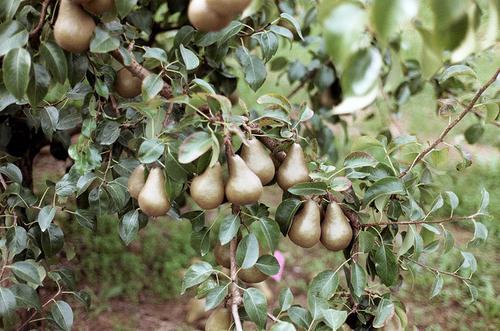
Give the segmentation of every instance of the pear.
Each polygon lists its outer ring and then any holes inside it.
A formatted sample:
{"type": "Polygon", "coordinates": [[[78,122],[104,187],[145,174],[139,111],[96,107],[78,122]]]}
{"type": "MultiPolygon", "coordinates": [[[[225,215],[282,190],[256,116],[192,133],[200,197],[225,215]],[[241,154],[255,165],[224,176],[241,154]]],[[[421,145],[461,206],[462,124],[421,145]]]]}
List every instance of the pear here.
{"type": "Polygon", "coordinates": [[[288,233],[288,235],[292,242],[304,248],[308,248],[312,247],[319,242],[321,235],[321,217],[320,208],[317,203],[310,199],[307,199],[300,211],[295,216],[292,224],[288,233]]]}
{"type": "Polygon", "coordinates": [[[285,191],[296,184],[310,181],[309,172],[305,161],[305,157],[302,148],[298,143],[294,143],[289,149],[283,162],[279,167],[277,177],[277,181],[280,187],[285,191]]]}
{"type": "Polygon", "coordinates": [[[190,192],[192,198],[202,209],[213,209],[218,207],[224,201],[224,188],[222,168],[218,161],[214,166],[208,168],[200,175],[194,178],[191,183],[190,192]]]}
{"type": "Polygon", "coordinates": [[[226,196],[228,201],[236,205],[252,204],[257,202],[263,191],[263,186],[258,176],[250,170],[242,158],[238,155],[233,155],[228,158],[229,176],[225,189],[226,196]]]}
{"type": "Polygon", "coordinates": [[[258,139],[254,138],[247,141],[248,145],[243,145],[241,153],[241,156],[247,165],[260,179],[263,185],[265,185],[271,181],[274,177],[275,169],[273,161],[269,153],[261,142],[258,139]]]}
{"type": "Polygon", "coordinates": [[[114,0],[92,0],[83,4],[83,7],[88,11],[96,15],[100,15],[106,12],[110,12],[113,11],[114,7],[114,0]]]}
{"type": "Polygon", "coordinates": [[[141,164],[140,164],[133,170],[128,180],[128,190],[130,194],[130,196],[136,199],[138,198],[139,194],[144,186],[145,184],[145,166],[141,164]]]}
{"type": "Polygon", "coordinates": [[[339,204],[333,201],[328,206],[321,227],[321,243],[328,249],[334,251],[339,251],[344,249],[349,246],[353,236],[353,232],[349,222],[343,213],[339,204]]]}
{"type": "Polygon", "coordinates": [[[205,326],[205,331],[225,331],[230,330],[232,323],[232,318],[231,313],[228,309],[224,308],[219,308],[212,313],[207,320],[205,326]]]}
{"type": "Polygon", "coordinates": [[[255,266],[252,267],[247,269],[240,269],[237,275],[239,279],[245,282],[246,283],[258,283],[262,282],[268,278],[269,276],[263,273],[255,266]]]}
{"type": "Polygon", "coordinates": [[[185,319],[188,324],[193,324],[198,320],[205,316],[205,299],[201,299],[191,298],[188,302],[186,306],[187,313],[186,314],[185,319]]]}
{"type": "Polygon", "coordinates": [[[251,2],[253,0],[206,0],[207,6],[212,10],[222,15],[227,15],[228,11],[234,15],[242,13],[251,2]]]}
{"type": "Polygon", "coordinates": [[[133,98],[141,93],[142,81],[141,79],[135,76],[126,68],[123,68],[118,71],[117,76],[115,82],[115,91],[121,96],[125,98],[133,98]]]}
{"type": "Polygon", "coordinates": [[[222,29],[230,23],[232,19],[232,13],[228,12],[225,14],[220,14],[208,7],[207,0],[192,0],[189,5],[188,10],[188,17],[190,22],[194,27],[203,32],[217,31],[222,29]]]}
{"type": "Polygon", "coordinates": [[[138,198],[139,208],[147,215],[153,217],[161,216],[166,214],[170,208],[170,203],[165,190],[165,177],[161,168],[153,168],[150,172],[143,188],[140,192],[138,198]]]}
{"type": "Polygon", "coordinates": [[[79,5],[74,3],[69,0],[61,0],[59,8],[58,16],[54,25],[54,37],[56,42],[61,48],[72,53],[80,53],[88,50],[96,26],[92,17],[82,9],[79,5]]]}
{"type": "Polygon", "coordinates": [[[215,258],[216,262],[220,265],[226,268],[230,268],[230,250],[229,248],[230,244],[223,245],[222,246],[218,240],[215,246],[213,251],[215,258]]]}

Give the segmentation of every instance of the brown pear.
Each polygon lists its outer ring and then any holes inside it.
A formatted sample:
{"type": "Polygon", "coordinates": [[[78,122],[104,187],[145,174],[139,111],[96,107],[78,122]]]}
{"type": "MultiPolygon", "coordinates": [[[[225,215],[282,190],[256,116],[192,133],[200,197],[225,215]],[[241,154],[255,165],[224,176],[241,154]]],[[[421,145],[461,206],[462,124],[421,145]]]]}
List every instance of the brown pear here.
{"type": "Polygon", "coordinates": [[[136,199],[138,198],[140,192],[144,186],[145,184],[145,166],[141,164],[134,169],[129,177],[128,182],[128,190],[130,194],[130,196],[136,199]]]}
{"type": "Polygon", "coordinates": [[[92,17],[79,6],[79,5],[68,0],[61,0],[58,15],[54,27],[54,37],[57,44],[62,48],[72,53],[80,53],[88,50],[96,26],[92,17]]]}
{"type": "Polygon", "coordinates": [[[193,324],[198,320],[205,316],[206,315],[205,308],[205,299],[201,299],[191,298],[188,302],[186,306],[187,313],[186,314],[185,319],[188,324],[193,324]]]}
{"type": "Polygon", "coordinates": [[[258,139],[254,138],[247,141],[247,145],[243,144],[241,156],[247,165],[260,179],[263,185],[268,184],[274,177],[275,173],[275,169],[273,161],[269,153],[261,142],[258,139]]]}
{"type": "Polygon", "coordinates": [[[224,189],[223,174],[222,167],[218,161],[214,166],[208,168],[200,175],[193,179],[190,188],[190,193],[193,200],[203,209],[214,209],[221,205],[224,199],[224,189]]]}
{"type": "Polygon", "coordinates": [[[189,5],[188,10],[188,17],[190,22],[194,27],[203,32],[217,31],[222,29],[228,25],[232,21],[233,15],[230,11],[222,15],[215,11],[209,8],[206,0],[192,0],[189,5]]]}
{"type": "Polygon", "coordinates": [[[140,94],[141,94],[142,80],[134,75],[126,68],[122,68],[117,72],[117,76],[115,82],[115,91],[121,96],[125,98],[132,98],[140,94]]]}
{"type": "Polygon", "coordinates": [[[250,170],[242,158],[238,155],[233,155],[228,158],[229,176],[225,189],[225,193],[228,201],[236,205],[243,205],[256,203],[260,197],[263,191],[263,186],[258,176],[250,170]]]}
{"type": "Polygon", "coordinates": [[[316,202],[310,199],[309,199],[304,202],[302,209],[296,214],[294,218],[288,234],[289,238],[296,244],[304,248],[308,248],[312,247],[319,242],[321,235],[321,217],[320,208],[316,202]]]}
{"type": "Polygon", "coordinates": [[[92,0],[83,4],[83,7],[88,11],[96,15],[100,15],[106,12],[110,12],[113,11],[114,7],[114,0],[92,0]]]}
{"type": "Polygon", "coordinates": [[[221,245],[219,241],[217,239],[217,242],[215,246],[213,251],[216,262],[221,266],[225,267],[226,268],[230,268],[230,254],[229,243],[225,245],[221,245]]]}
{"type": "Polygon", "coordinates": [[[242,13],[251,2],[253,0],[206,0],[207,5],[210,9],[215,11],[221,15],[227,15],[228,11],[234,15],[242,13]]]}
{"type": "Polygon", "coordinates": [[[212,313],[207,320],[205,326],[205,331],[225,331],[230,330],[232,323],[232,318],[231,313],[228,309],[224,308],[219,308],[212,313]]]}
{"type": "Polygon", "coordinates": [[[277,181],[280,187],[285,191],[296,184],[310,181],[309,172],[306,163],[304,154],[302,148],[299,144],[295,143],[288,149],[285,158],[283,162],[279,167],[277,177],[277,181]]]}
{"type": "Polygon", "coordinates": [[[165,177],[161,168],[153,168],[150,172],[143,188],[140,192],[138,198],[139,208],[147,215],[153,217],[162,216],[166,214],[170,208],[170,203],[165,188],[165,177]]]}
{"type": "Polygon", "coordinates": [[[255,266],[252,267],[247,269],[240,269],[237,275],[239,279],[247,283],[259,283],[267,279],[269,276],[263,273],[255,266]]]}
{"type": "Polygon", "coordinates": [[[327,207],[324,219],[321,225],[321,243],[328,249],[334,251],[339,251],[344,249],[349,246],[353,236],[353,232],[349,222],[343,213],[339,204],[333,201],[327,207]]]}

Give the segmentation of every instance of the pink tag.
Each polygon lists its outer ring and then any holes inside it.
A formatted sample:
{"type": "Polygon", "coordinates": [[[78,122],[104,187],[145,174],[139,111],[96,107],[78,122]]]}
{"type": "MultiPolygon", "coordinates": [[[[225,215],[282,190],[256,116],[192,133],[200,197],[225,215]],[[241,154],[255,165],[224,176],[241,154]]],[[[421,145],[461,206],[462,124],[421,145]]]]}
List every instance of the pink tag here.
{"type": "Polygon", "coordinates": [[[274,253],[274,257],[276,258],[278,262],[280,267],[279,272],[275,275],[274,275],[270,277],[276,281],[280,281],[282,278],[284,270],[285,264],[285,258],[283,254],[279,251],[277,249],[274,253]]]}

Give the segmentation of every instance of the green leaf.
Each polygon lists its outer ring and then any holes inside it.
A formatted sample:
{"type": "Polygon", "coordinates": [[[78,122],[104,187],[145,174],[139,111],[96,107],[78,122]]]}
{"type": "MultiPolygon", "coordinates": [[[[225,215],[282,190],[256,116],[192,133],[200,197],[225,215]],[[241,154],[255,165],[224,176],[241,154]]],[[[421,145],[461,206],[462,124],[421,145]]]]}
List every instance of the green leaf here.
{"type": "Polygon", "coordinates": [[[489,196],[489,192],[483,187],[481,190],[481,201],[480,206],[477,213],[486,214],[488,213],[488,207],[490,199],[489,196]]]}
{"type": "Polygon", "coordinates": [[[184,276],[182,287],[182,295],[186,290],[186,289],[190,288],[203,282],[210,277],[210,276],[214,271],[212,267],[209,263],[205,262],[196,263],[189,267],[184,276]]]}
{"type": "Polygon", "coordinates": [[[263,31],[263,32],[252,35],[252,38],[258,41],[261,48],[262,54],[264,61],[268,61],[275,55],[277,51],[279,46],[279,42],[277,36],[273,32],[267,31],[263,31]]]}
{"type": "Polygon", "coordinates": [[[359,152],[353,152],[348,155],[345,159],[344,162],[344,166],[345,168],[354,169],[362,167],[375,167],[378,163],[378,161],[369,154],[365,152],[357,151],[359,152]]]}
{"type": "Polygon", "coordinates": [[[14,295],[17,303],[17,307],[28,308],[34,308],[37,310],[41,310],[41,304],[40,299],[36,291],[31,287],[25,284],[18,283],[13,285],[10,289],[14,295]]]}
{"type": "Polygon", "coordinates": [[[313,279],[309,286],[308,292],[308,296],[312,295],[323,299],[328,300],[334,295],[337,289],[339,284],[339,280],[337,274],[330,270],[325,270],[316,275],[313,279]]]}
{"type": "Polygon", "coordinates": [[[292,220],[302,203],[299,199],[290,198],[282,201],[278,207],[276,211],[275,219],[278,224],[283,235],[287,234],[291,225],[292,220]]]}
{"type": "Polygon", "coordinates": [[[367,282],[366,274],[363,268],[357,263],[353,263],[352,265],[351,272],[351,282],[353,289],[353,294],[358,298],[359,298],[364,294],[364,290],[367,282]]]}
{"type": "Polygon", "coordinates": [[[164,149],[164,144],[159,141],[160,140],[154,139],[148,139],[143,142],[139,148],[138,157],[141,162],[146,164],[155,162],[159,158],[163,155],[164,149]]]}
{"type": "Polygon", "coordinates": [[[121,223],[120,221],[119,233],[120,237],[125,244],[128,245],[134,240],[138,233],[139,227],[139,215],[138,210],[131,210],[123,216],[121,223]]]}
{"type": "Polygon", "coordinates": [[[361,231],[360,230],[358,242],[359,240],[359,247],[360,251],[367,253],[371,251],[374,247],[376,245],[374,245],[376,238],[374,234],[368,231],[361,231]]]}
{"type": "Polygon", "coordinates": [[[393,303],[389,300],[384,298],[379,303],[377,307],[377,309],[375,313],[375,318],[373,322],[373,327],[376,328],[381,328],[385,325],[386,321],[392,317],[394,315],[395,311],[395,307],[393,303]]]}
{"type": "Polygon", "coordinates": [[[328,303],[325,299],[319,298],[315,296],[308,295],[308,307],[313,319],[314,320],[318,320],[322,318],[323,318],[323,312],[328,309],[328,303]]]}
{"type": "Polygon", "coordinates": [[[32,69],[32,74],[29,82],[28,87],[27,93],[28,99],[32,107],[36,107],[43,99],[47,94],[51,79],[49,74],[45,67],[39,64],[35,63],[32,69]]]}
{"type": "Polygon", "coordinates": [[[312,319],[310,313],[305,309],[301,307],[297,306],[292,306],[288,311],[288,315],[293,323],[302,328],[307,329],[311,323],[312,319]]]}
{"type": "Polygon", "coordinates": [[[68,66],[66,57],[64,52],[59,46],[52,42],[44,42],[41,47],[41,55],[45,62],[47,68],[54,79],[58,82],[62,84],[65,82],[68,75],[68,66]]]}
{"type": "Polygon", "coordinates": [[[380,245],[376,251],[374,259],[375,267],[377,274],[385,285],[389,287],[395,283],[398,277],[398,267],[397,263],[396,258],[389,246],[384,245],[380,245]]]}
{"type": "Polygon", "coordinates": [[[341,80],[342,91],[345,96],[365,96],[376,86],[382,67],[382,58],[378,50],[373,47],[360,50],[351,57],[349,59],[346,64],[346,67],[342,75],[341,80]]]}
{"type": "Polygon", "coordinates": [[[219,305],[224,299],[227,296],[228,292],[228,288],[229,284],[227,284],[223,286],[217,286],[209,290],[206,297],[205,306],[205,310],[207,311],[213,309],[219,305]]]}
{"type": "Polygon", "coordinates": [[[212,94],[216,94],[216,92],[211,84],[204,80],[199,78],[196,78],[191,81],[191,82],[207,92],[208,93],[212,94]]]}
{"type": "Polygon", "coordinates": [[[236,257],[238,264],[242,269],[246,269],[250,268],[255,265],[259,257],[259,245],[257,239],[254,234],[250,233],[241,240],[238,245],[236,253],[236,257]]]}
{"type": "Polygon", "coordinates": [[[366,192],[362,203],[366,206],[376,199],[382,196],[396,194],[405,194],[405,189],[403,185],[399,179],[395,177],[386,177],[376,182],[371,186],[370,186],[366,192]]]}
{"type": "Polygon", "coordinates": [[[16,307],[16,299],[13,293],[10,289],[2,287],[0,287],[0,316],[5,316],[10,314],[16,307]]]}
{"type": "Polygon", "coordinates": [[[0,173],[6,176],[11,180],[15,182],[15,183],[22,184],[23,177],[21,171],[15,164],[11,163],[7,163],[7,164],[1,167],[0,168],[0,173]]]}
{"type": "Polygon", "coordinates": [[[39,225],[42,232],[46,231],[50,225],[55,216],[56,212],[56,208],[52,207],[54,206],[47,205],[41,209],[37,217],[37,221],[39,225]]]}
{"type": "Polygon", "coordinates": [[[52,223],[46,231],[41,233],[41,239],[42,249],[44,253],[47,258],[53,257],[56,254],[63,248],[64,242],[64,235],[62,231],[56,224],[52,223]]]}
{"type": "Polygon", "coordinates": [[[310,195],[322,195],[326,194],[327,187],[326,183],[322,182],[305,182],[307,183],[302,183],[296,184],[288,189],[288,192],[292,193],[292,194],[301,196],[310,195]]]}
{"type": "Polygon", "coordinates": [[[99,124],[97,131],[97,135],[96,140],[102,145],[107,145],[105,146],[111,145],[116,142],[120,135],[121,130],[120,127],[120,123],[114,121],[106,120],[99,124]]]}
{"type": "Polygon", "coordinates": [[[145,101],[151,100],[154,97],[159,94],[163,87],[164,82],[161,76],[161,75],[152,73],[147,76],[142,82],[142,94],[145,101]]]}
{"type": "Polygon", "coordinates": [[[442,275],[439,273],[437,274],[432,286],[431,295],[430,299],[431,299],[439,294],[441,291],[442,290],[444,281],[442,275]]]}
{"type": "Polygon", "coordinates": [[[280,16],[280,18],[285,20],[292,24],[298,35],[299,35],[300,39],[304,40],[304,39],[302,35],[301,28],[299,23],[294,17],[287,13],[281,13],[280,16]]]}
{"type": "Polygon", "coordinates": [[[97,26],[94,32],[94,36],[90,44],[90,51],[94,53],[107,53],[114,50],[118,49],[120,45],[120,41],[118,38],[111,36],[109,32],[101,27],[97,26]]]}
{"type": "Polygon", "coordinates": [[[260,328],[264,328],[267,318],[267,302],[266,298],[261,291],[255,288],[249,288],[244,291],[243,297],[243,304],[246,312],[251,320],[260,328]]]}
{"type": "Polygon", "coordinates": [[[37,266],[34,262],[28,261],[20,261],[8,266],[9,269],[13,272],[15,276],[24,281],[38,285],[42,285],[42,280],[38,271],[37,266]]]}
{"type": "Polygon", "coordinates": [[[17,48],[22,48],[27,44],[28,40],[28,33],[24,27],[16,20],[12,21],[6,21],[0,24],[0,43],[2,46],[0,50],[0,57],[5,55],[11,50],[17,48]]]}
{"type": "Polygon", "coordinates": [[[336,330],[340,329],[345,322],[347,318],[348,315],[346,311],[337,310],[333,309],[328,309],[323,311],[323,317],[326,323],[332,330],[336,330]]]}
{"type": "Polygon", "coordinates": [[[278,322],[271,327],[270,331],[296,331],[296,329],[294,325],[290,323],[286,322],[278,322]]]}
{"type": "Polygon", "coordinates": [[[258,259],[255,265],[260,271],[267,275],[271,276],[275,275],[279,272],[280,268],[280,266],[276,258],[272,255],[263,255],[258,258],[258,259]]]}
{"type": "Polygon", "coordinates": [[[479,140],[483,135],[485,130],[484,125],[480,123],[476,123],[468,127],[464,133],[466,139],[469,144],[473,144],[479,141],[479,140]]]}
{"type": "Polygon", "coordinates": [[[474,70],[468,66],[467,65],[463,65],[459,64],[461,65],[454,65],[447,68],[444,71],[439,77],[439,83],[441,84],[453,77],[462,76],[468,76],[472,77],[477,78],[477,76],[474,70]]]}
{"type": "Polygon", "coordinates": [[[219,240],[221,244],[221,245],[225,245],[231,241],[236,235],[239,229],[241,223],[240,219],[238,215],[228,214],[223,220],[220,226],[219,231],[219,240]]]}
{"type": "Polygon", "coordinates": [[[243,68],[245,81],[249,84],[253,91],[257,91],[261,87],[265,80],[267,75],[266,67],[260,59],[254,55],[250,54],[248,50],[244,47],[239,47],[236,52],[237,57],[239,62],[243,68]]]}
{"type": "Polygon", "coordinates": [[[120,17],[123,18],[127,16],[137,4],[138,0],[115,0],[115,6],[120,17]]]}
{"type": "Polygon", "coordinates": [[[29,81],[29,76],[31,65],[31,57],[29,52],[22,48],[17,48],[11,50],[4,56],[2,69],[3,71],[3,81],[5,86],[10,93],[19,100],[23,98],[27,89],[29,81]]]}
{"type": "Polygon", "coordinates": [[[179,148],[179,153],[178,157],[181,164],[186,164],[191,162],[195,160],[209,150],[212,146],[212,141],[211,137],[208,133],[203,131],[199,131],[191,134],[184,140],[179,148]]]}
{"type": "Polygon", "coordinates": [[[20,0],[3,0],[0,4],[0,17],[5,21],[7,21],[13,18],[17,11],[21,2],[20,0]]]}
{"type": "Polygon", "coordinates": [[[464,259],[460,267],[460,269],[465,270],[469,270],[471,274],[475,273],[477,270],[477,262],[473,254],[471,253],[462,251],[461,254],[464,259]]]}
{"type": "Polygon", "coordinates": [[[280,230],[277,222],[270,218],[266,217],[262,217],[257,221],[252,223],[251,226],[252,232],[256,234],[259,238],[263,238],[267,247],[268,247],[271,252],[275,251],[280,238],[280,230]]]}
{"type": "Polygon", "coordinates": [[[418,11],[419,4],[417,0],[374,0],[372,7],[371,21],[380,39],[386,43],[392,39],[401,30],[415,17],[418,11]]]}
{"type": "Polygon", "coordinates": [[[182,60],[188,71],[196,69],[199,65],[200,64],[199,60],[197,56],[194,52],[189,49],[185,48],[182,44],[179,47],[180,52],[182,59],[182,60]]]}
{"type": "Polygon", "coordinates": [[[40,116],[41,126],[42,130],[47,137],[51,140],[52,138],[52,134],[56,131],[58,120],[59,122],[59,113],[58,109],[52,106],[47,106],[49,107],[44,107],[40,112],[40,116]]]}
{"type": "Polygon", "coordinates": [[[60,329],[70,331],[72,327],[73,323],[73,312],[69,304],[61,300],[57,300],[51,307],[51,316],[53,321],[60,329]]]}
{"type": "Polygon", "coordinates": [[[293,303],[294,297],[292,291],[288,288],[283,288],[280,293],[279,298],[279,306],[281,311],[286,311],[290,308],[293,303]]]}
{"type": "Polygon", "coordinates": [[[484,224],[474,221],[473,220],[474,226],[474,235],[473,239],[469,242],[467,246],[470,247],[477,247],[485,243],[488,236],[488,230],[484,224]]]}
{"type": "Polygon", "coordinates": [[[413,224],[408,226],[414,228],[408,228],[408,229],[405,233],[405,234],[401,247],[400,247],[398,252],[398,256],[401,256],[408,252],[411,247],[413,247],[413,246],[415,242],[415,238],[414,234],[416,231],[413,224]]]}
{"type": "Polygon", "coordinates": [[[9,251],[9,259],[11,259],[16,255],[20,253],[27,248],[28,240],[28,236],[26,231],[23,227],[19,226],[15,226],[15,227],[8,230],[6,235],[7,243],[7,248],[9,251]]]}

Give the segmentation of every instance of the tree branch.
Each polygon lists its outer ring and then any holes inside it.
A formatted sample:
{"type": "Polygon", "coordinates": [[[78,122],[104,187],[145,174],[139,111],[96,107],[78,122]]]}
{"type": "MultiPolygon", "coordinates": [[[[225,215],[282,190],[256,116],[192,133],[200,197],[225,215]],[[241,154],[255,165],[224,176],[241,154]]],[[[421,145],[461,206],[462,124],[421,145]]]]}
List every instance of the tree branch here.
{"type": "Polygon", "coordinates": [[[448,133],[465,117],[468,113],[472,111],[474,106],[480,97],[490,85],[492,85],[496,80],[500,72],[500,68],[498,68],[495,73],[476,93],[465,109],[447,126],[436,140],[428,147],[417,155],[417,156],[408,168],[407,168],[400,173],[399,178],[404,177],[407,173],[411,171],[414,166],[418,163],[430,152],[439,144],[440,144],[448,133]]]}
{"type": "Polygon", "coordinates": [[[450,217],[445,219],[433,220],[422,220],[412,221],[392,222],[388,222],[370,223],[360,224],[361,227],[365,227],[366,228],[385,225],[405,225],[428,224],[439,224],[448,222],[452,222],[464,220],[472,220],[476,217],[481,215],[477,213],[476,214],[465,216],[450,217]]]}
{"type": "Polygon", "coordinates": [[[404,256],[402,257],[409,261],[422,267],[432,271],[435,273],[447,275],[461,280],[465,282],[467,282],[471,279],[463,277],[455,273],[444,271],[438,269],[424,264],[417,261],[404,256]]]}
{"type": "Polygon", "coordinates": [[[38,22],[34,29],[29,33],[29,38],[32,39],[36,39],[40,32],[43,26],[45,19],[47,8],[51,0],[44,0],[42,3],[42,9],[41,7],[40,17],[38,22]]]}
{"type": "MultiPolygon", "coordinates": [[[[242,331],[242,327],[241,320],[239,316],[238,307],[241,304],[242,300],[237,284],[238,280],[237,271],[236,255],[237,245],[237,237],[234,237],[230,243],[230,270],[231,284],[230,288],[231,292],[231,309],[236,331],[242,331]]],[[[233,205],[232,208],[233,214],[239,214],[239,206],[233,205]]]]}

